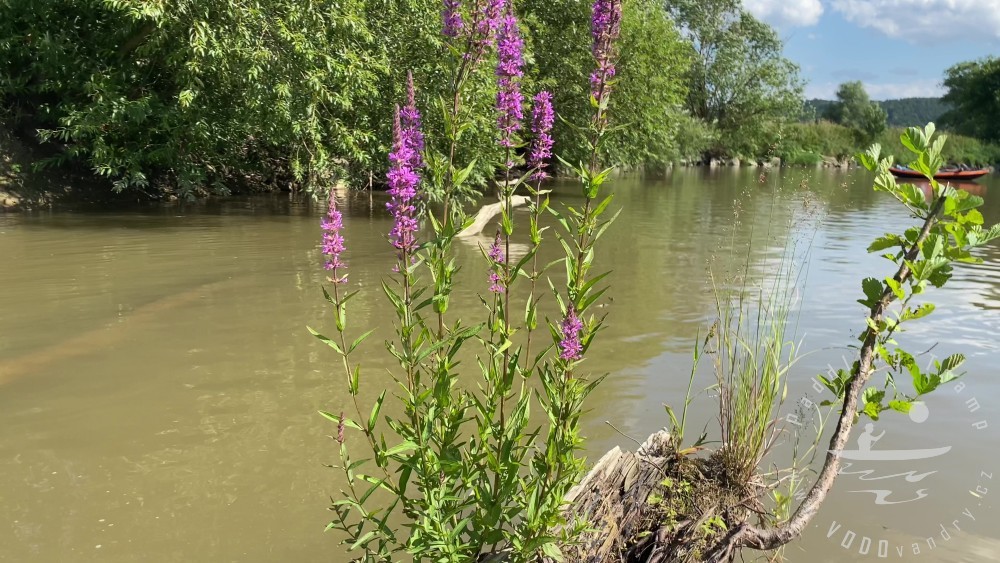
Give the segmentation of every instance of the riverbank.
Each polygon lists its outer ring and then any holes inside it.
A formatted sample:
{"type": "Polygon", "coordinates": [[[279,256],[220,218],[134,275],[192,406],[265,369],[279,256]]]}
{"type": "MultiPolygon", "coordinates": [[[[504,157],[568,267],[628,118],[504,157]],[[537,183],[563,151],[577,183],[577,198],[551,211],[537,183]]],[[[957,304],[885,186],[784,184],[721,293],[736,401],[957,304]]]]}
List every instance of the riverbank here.
{"type": "MultiPolygon", "coordinates": [[[[886,129],[871,142],[862,142],[851,128],[824,121],[812,123],[796,123],[785,127],[776,145],[775,154],[785,165],[806,166],[840,166],[854,155],[865,150],[873,143],[881,144],[884,154],[892,154],[899,162],[913,157],[900,141],[904,128],[895,127],[886,129]]],[[[947,133],[948,139],[942,155],[946,162],[974,166],[994,166],[1000,163],[1000,146],[957,134],[947,133]]]]}
{"type": "Polygon", "coordinates": [[[37,149],[31,147],[0,123],[0,211],[11,211],[47,205],[69,192],[71,186],[92,184],[96,182],[92,179],[79,178],[78,175],[66,170],[34,170],[33,166],[42,156],[37,149]]]}
{"type": "MultiPolygon", "coordinates": [[[[63,168],[34,169],[33,163],[46,156],[40,147],[21,139],[0,124],[0,211],[36,208],[67,200],[98,201],[135,201],[160,199],[164,194],[152,195],[136,191],[120,194],[113,192],[110,183],[86,171],[63,168]]],[[[793,124],[784,129],[773,154],[765,158],[715,158],[704,160],[679,161],[665,167],[640,167],[620,172],[659,175],[677,167],[738,168],[758,168],[773,169],[783,167],[840,169],[847,170],[856,166],[853,156],[863,149],[848,128],[827,122],[793,124]]],[[[993,166],[1000,162],[1000,147],[959,135],[950,135],[946,153],[947,162],[981,166],[993,166]]],[[[890,154],[903,156],[905,149],[899,141],[900,128],[893,128],[882,134],[877,141],[890,154]]]]}

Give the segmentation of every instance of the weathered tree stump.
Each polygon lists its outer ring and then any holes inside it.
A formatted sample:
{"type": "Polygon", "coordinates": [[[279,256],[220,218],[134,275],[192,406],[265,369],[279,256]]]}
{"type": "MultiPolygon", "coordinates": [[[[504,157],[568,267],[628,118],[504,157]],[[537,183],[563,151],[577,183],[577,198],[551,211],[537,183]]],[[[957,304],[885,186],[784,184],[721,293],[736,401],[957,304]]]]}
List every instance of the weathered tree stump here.
{"type": "MultiPolygon", "coordinates": [[[[653,512],[648,501],[649,497],[664,480],[674,457],[667,431],[659,431],[651,436],[633,453],[616,447],[605,454],[582,480],[566,497],[568,504],[564,510],[568,521],[581,520],[587,523],[589,530],[578,537],[576,544],[561,546],[565,561],[577,563],[608,563],[622,561],[623,555],[639,534],[657,526],[651,520],[653,512]]],[[[497,554],[483,563],[500,563],[506,560],[504,554],[497,554]]]]}
{"type": "Polygon", "coordinates": [[[578,545],[563,547],[568,560],[589,563],[618,561],[637,536],[649,528],[651,515],[649,497],[666,478],[668,469],[674,458],[668,432],[662,430],[652,435],[634,452],[623,451],[617,447],[605,454],[584,478],[567,496],[568,505],[566,509],[566,517],[585,520],[592,529],[580,536],[578,545]]]}

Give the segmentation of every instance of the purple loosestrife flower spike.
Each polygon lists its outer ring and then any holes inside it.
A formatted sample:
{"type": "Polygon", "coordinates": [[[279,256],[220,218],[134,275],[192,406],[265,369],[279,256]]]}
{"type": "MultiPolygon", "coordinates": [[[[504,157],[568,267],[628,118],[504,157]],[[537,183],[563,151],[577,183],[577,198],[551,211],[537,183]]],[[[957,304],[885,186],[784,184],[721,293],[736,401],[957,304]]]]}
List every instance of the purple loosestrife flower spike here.
{"type": "Polygon", "coordinates": [[[424,165],[422,157],[422,153],[424,149],[424,138],[421,128],[421,115],[416,106],[415,94],[415,90],[412,73],[408,71],[407,76],[407,103],[400,111],[401,126],[408,141],[412,152],[411,161],[411,167],[415,170],[422,168],[424,165]]]}
{"type": "Polygon", "coordinates": [[[595,0],[593,4],[592,19],[593,54],[596,60],[597,67],[591,76],[592,93],[595,98],[601,98],[607,91],[609,82],[614,78],[616,71],[614,60],[614,45],[620,33],[622,14],[621,0],[595,0]]]}
{"type": "Polygon", "coordinates": [[[394,247],[400,251],[400,256],[412,254],[416,247],[416,234],[418,230],[418,223],[416,217],[416,204],[420,179],[412,165],[414,161],[413,149],[412,132],[403,128],[401,124],[400,110],[397,105],[395,114],[393,151],[389,154],[390,166],[387,176],[388,192],[390,199],[386,206],[394,218],[394,225],[390,233],[390,239],[394,247]]]}
{"type": "Polygon", "coordinates": [[[552,155],[553,140],[550,133],[554,123],[554,113],[552,105],[552,94],[546,91],[542,91],[535,95],[532,118],[532,131],[534,135],[529,154],[529,166],[536,171],[532,175],[532,180],[542,180],[548,177],[546,170],[548,160],[552,155]]]}
{"type": "Polygon", "coordinates": [[[342,215],[337,207],[335,195],[331,192],[329,206],[327,214],[321,221],[321,227],[323,231],[322,246],[322,253],[327,257],[324,265],[325,269],[333,272],[332,282],[337,284],[346,283],[347,275],[340,275],[339,270],[345,269],[348,265],[341,259],[345,249],[345,242],[342,232],[343,226],[342,215]]]}
{"type": "MultiPolygon", "coordinates": [[[[523,41],[521,37],[517,19],[510,5],[501,19],[496,38],[496,42],[498,61],[496,71],[498,79],[498,88],[496,104],[499,115],[497,121],[501,136],[500,143],[503,147],[509,148],[515,145],[514,136],[521,127],[523,116],[523,96],[520,89],[520,79],[523,75],[523,41]]],[[[513,167],[513,162],[507,162],[507,168],[513,167]]]]}
{"type": "Polygon", "coordinates": [[[485,52],[493,37],[497,28],[507,0],[476,0],[474,9],[472,11],[472,19],[465,31],[469,34],[467,50],[462,56],[469,62],[469,69],[477,66],[484,56],[485,52]]]}
{"type": "Polygon", "coordinates": [[[580,337],[583,329],[583,325],[581,321],[577,316],[574,305],[571,302],[561,326],[562,339],[559,343],[560,354],[560,358],[566,361],[572,361],[579,360],[582,356],[583,349],[580,337]]]}
{"type": "Polygon", "coordinates": [[[460,35],[464,28],[464,24],[460,10],[461,8],[461,0],[443,0],[444,7],[442,12],[443,28],[442,32],[444,36],[454,39],[460,35]]]}
{"type": "Polygon", "coordinates": [[[488,256],[492,262],[490,274],[488,279],[490,283],[489,291],[496,293],[503,293],[505,288],[496,269],[503,264],[505,260],[505,255],[502,245],[502,241],[499,231],[496,236],[488,251],[488,256]]]}
{"type": "Polygon", "coordinates": [[[478,11],[476,17],[476,21],[475,34],[480,46],[485,46],[492,38],[499,25],[508,0],[477,0],[478,11]]]}
{"type": "Polygon", "coordinates": [[[345,418],[344,413],[342,410],[339,417],[338,425],[337,440],[338,444],[343,444],[345,441],[345,418]]]}

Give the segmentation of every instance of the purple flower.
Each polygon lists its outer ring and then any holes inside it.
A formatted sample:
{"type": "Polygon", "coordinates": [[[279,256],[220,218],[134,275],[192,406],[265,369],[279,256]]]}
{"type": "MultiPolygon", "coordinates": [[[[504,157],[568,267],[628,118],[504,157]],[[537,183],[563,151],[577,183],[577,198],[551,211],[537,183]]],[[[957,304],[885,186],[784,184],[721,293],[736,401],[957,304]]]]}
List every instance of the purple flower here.
{"type": "Polygon", "coordinates": [[[580,338],[583,329],[583,325],[581,321],[577,316],[574,305],[571,302],[561,326],[562,339],[559,343],[560,353],[560,358],[566,361],[572,361],[579,360],[582,356],[583,347],[580,338]]]}
{"type": "Polygon", "coordinates": [[[546,91],[542,91],[535,96],[532,117],[532,124],[531,129],[534,135],[529,154],[529,166],[536,171],[532,175],[532,180],[542,180],[548,177],[546,170],[547,162],[552,155],[553,140],[550,133],[554,123],[554,113],[552,105],[552,94],[546,91]]]}
{"type": "Polygon", "coordinates": [[[505,261],[505,255],[502,245],[502,241],[499,231],[491,245],[487,254],[492,262],[491,269],[488,280],[490,283],[489,291],[496,293],[503,293],[505,288],[497,271],[498,267],[502,265],[505,261]]]}
{"type": "Polygon", "coordinates": [[[424,138],[421,128],[421,115],[416,106],[415,95],[415,90],[412,73],[408,71],[407,76],[407,103],[400,111],[400,115],[401,127],[410,145],[411,153],[411,167],[418,170],[424,166],[422,155],[424,148],[424,138]]]}
{"type": "Polygon", "coordinates": [[[459,36],[465,26],[460,12],[461,4],[460,0],[443,0],[444,7],[442,12],[443,26],[443,35],[449,38],[455,38],[459,36]]]}
{"type": "MultiPolygon", "coordinates": [[[[497,30],[496,41],[498,60],[496,71],[498,79],[498,89],[496,103],[499,114],[497,123],[501,134],[500,145],[509,148],[515,145],[514,136],[521,127],[523,116],[523,97],[521,92],[519,79],[523,76],[523,44],[516,17],[509,5],[497,30]]],[[[513,166],[513,162],[507,162],[508,169],[513,166]]]]}
{"type": "Polygon", "coordinates": [[[489,41],[500,24],[501,17],[507,4],[507,0],[477,0],[477,7],[475,31],[477,38],[481,45],[485,46],[489,41]]]}
{"type": "Polygon", "coordinates": [[[621,0],[594,0],[592,15],[592,35],[593,39],[592,50],[598,66],[591,76],[592,93],[594,97],[599,99],[607,93],[610,81],[614,78],[616,71],[614,61],[614,44],[620,33],[622,10],[621,0]]]}
{"type": "Polygon", "coordinates": [[[467,50],[462,56],[469,61],[469,68],[475,68],[481,60],[495,33],[508,0],[476,0],[475,7],[472,11],[472,20],[469,25],[463,27],[469,35],[467,45],[467,50]]]}
{"type": "Polygon", "coordinates": [[[393,246],[397,248],[402,256],[411,254],[416,249],[416,234],[419,227],[416,217],[416,202],[418,195],[417,189],[421,178],[412,166],[416,159],[413,149],[413,130],[404,129],[401,124],[401,112],[397,105],[394,122],[394,137],[393,152],[389,153],[390,168],[387,174],[388,192],[391,200],[386,204],[395,221],[389,236],[393,246]]]}
{"type": "Polygon", "coordinates": [[[346,264],[341,257],[345,249],[345,240],[341,233],[343,227],[342,214],[337,208],[335,195],[331,192],[328,212],[321,222],[321,227],[323,231],[322,246],[322,252],[327,258],[324,266],[326,270],[333,270],[332,282],[337,284],[346,283],[347,275],[339,275],[338,270],[346,268],[346,264]]]}

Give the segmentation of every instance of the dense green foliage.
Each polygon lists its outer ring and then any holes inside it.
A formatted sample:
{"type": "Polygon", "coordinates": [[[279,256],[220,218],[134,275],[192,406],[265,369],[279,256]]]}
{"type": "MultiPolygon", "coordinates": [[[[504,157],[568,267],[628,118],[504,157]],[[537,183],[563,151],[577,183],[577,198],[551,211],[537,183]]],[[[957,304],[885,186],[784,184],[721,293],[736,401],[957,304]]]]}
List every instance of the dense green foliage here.
{"type": "Polygon", "coordinates": [[[77,160],[113,181],[116,189],[164,184],[186,194],[206,189],[225,190],[226,183],[321,179],[329,176],[343,160],[364,161],[373,138],[365,106],[376,96],[388,62],[373,49],[376,41],[365,21],[360,2],[303,4],[289,0],[258,1],[251,10],[229,0],[148,2],[134,0],[60,1],[0,3],[0,96],[19,121],[66,148],[53,161],[77,160]],[[360,56],[358,48],[373,50],[374,56],[360,56]]]}
{"type": "MultiPolygon", "coordinates": [[[[624,4],[616,93],[611,103],[617,119],[628,126],[603,146],[605,159],[627,166],[667,162],[674,156],[676,125],[688,86],[678,78],[688,68],[691,48],[684,42],[670,17],[662,9],[658,0],[634,0],[624,4]]],[[[587,158],[588,149],[581,133],[568,124],[582,123],[592,110],[588,97],[588,81],[592,59],[589,50],[579,48],[590,40],[590,5],[584,2],[541,0],[526,0],[523,4],[524,24],[529,33],[529,45],[535,56],[536,90],[547,89],[554,93],[556,109],[562,119],[556,125],[554,136],[564,158],[574,163],[587,158]]]]}
{"type": "MultiPolygon", "coordinates": [[[[407,71],[413,71],[421,104],[436,106],[453,79],[442,64],[441,7],[440,0],[323,0],[305,4],[288,0],[257,0],[250,5],[230,0],[165,0],[156,4],[135,0],[49,0],[38,2],[0,1],[0,119],[25,136],[36,136],[50,145],[44,165],[78,164],[109,180],[115,188],[194,195],[258,186],[314,189],[341,177],[367,183],[370,171],[378,178],[384,170],[391,108],[407,71]]],[[[780,55],[781,43],[773,30],[744,11],[735,0],[713,2],[637,0],[625,5],[614,110],[626,127],[602,148],[605,157],[628,166],[663,163],[676,158],[700,159],[704,153],[756,156],[767,152],[780,124],[800,104],[796,68],[780,55]]],[[[588,152],[584,137],[567,125],[586,115],[590,23],[588,5],[574,0],[524,0],[518,3],[528,58],[535,66],[524,82],[525,92],[552,89],[561,119],[554,136],[568,158],[578,159],[588,152]]],[[[472,117],[460,150],[479,155],[471,183],[482,187],[498,161],[490,111],[495,99],[491,63],[478,68],[467,104],[472,117]]],[[[441,111],[427,111],[428,126],[438,132],[444,127],[441,111]]]]}
{"type": "Polygon", "coordinates": [[[887,113],[876,103],[871,101],[860,80],[841,84],[836,93],[836,100],[825,109],[824,117],[832,122],[840,124],[852,129],[863,145],[869,143],[886,128],[887,113]]]}
{"type": "MultiPolygon", "coordinates": [[[[862,146],[853,130],[844,126],[825,121],[821,121],[814,123],[799,123],[786,126],[783,130],[777,153],[787,165],[814,165],[822,161],[824,157],[843,159],[849,158],[858,152],[862,146]]],[[[1000,163],[1000,145],[980,141],[973,138],[955,134],[948,136],[948,142],[942,150],[942,155],[948,163],[962,163],[972,165],[992,165],[1000,163]]],[[[905,130],[893,127],[886,129],[873,140],[881,144],[884,154],[893,155],[900,161],[910,154],[900,141],[900,136],[905,130]]]]}
{"type": "Polygon", "coordinates": [[[946,70],[944,85],[948,90],[943,100],[954,108],[943,116],[943,124],[957,132],[981,139],[992,141],[1000,141],[1000,77],[1000,58],[990,57],[978,61],[962,62],[946,70]]]}
{"type": "MultiPolygon", "coordinates": [[[[191,194],[227,190],[244,184],[313,187],[344,176],[366,179],[369,171],[380,174],[384,167],[391,101],[399,98],[402,75],[412,69],[422,102],[435,102],[450,87],[450,77],[440,61],[446,48],[440,36],[440,2],[436,0],[361,0],[304,4],[283,0],[262,0],[249,9],[232,0],[171,0],[154,6],[135,0],[76,0],[69,2],[0,2],[0,104],[21,130],[35,131],[62,149],[47,163],[78,162],[111,179],[116,189],[155,187],[191,194]]],[[[678,112],[687,86],[676,78],[685,70],[688,50],[672,21],[655,1],[629,2],[624,22],[616,112],[632,126],[605,148],[608,156],[629,165],[667,160],[674,146],[672,115],[678,112]]],[[[525,80],[529,93],[547,86],[555,91],[557,112],[571,122],[589,110],[584,94],[588,75],[590,19],[587,4],[569,0],[526,2],[523,7],[526,42],[542,81],[525,80]]],[[[481,185],[497,159],[490,111],[495,95],[490,64],[477,70],[468,109],[474,117],[461,149],[482,157],[473,176],[481,185]]],[[[586,153],[585,140],[561,122],[555,136],[571,157],[586,153]]],[[[429,127],[438,130],[443,126],[440,111],[428,111],[429,127]]]]}
{"type": "MultiPolygon", "coordinates": [[[[887,114],[887,124],[891,127],[905,127],[913,123],[920,123],[937,122],[950,107],[940,98],[903,98],[899,99],[875,101],[887,114]]],[[[825,115],[827,108],[836,102],[830,100],[812,99],[806,101],[802,115],[802,121],[814,121],[825,115]]]]}
{"type": "Polygon", "coordinates": [[[694,50],[694,60],[686,77],[689,87],[687,106],[689,113],[717,130],[717,139],[710,150],[714,155],[764,156],[775,139],[782,123],[796,117],[801,111],[801,87],[796,66],[781,55],[782,43],[774,29],[755,18],[743,8],[740,0],[672,0],[667,3],[671,13],[684,31],[694,50]]]}
{"type": "Polygon", "coordinates": [[[886,100],[877,102],[887,113],[889,126],[896,127],[905,127],[913,123],[928,123],[938,121],[949,108],[947,104],[940,98],[901,98],[903,99],[886,100]]]}

